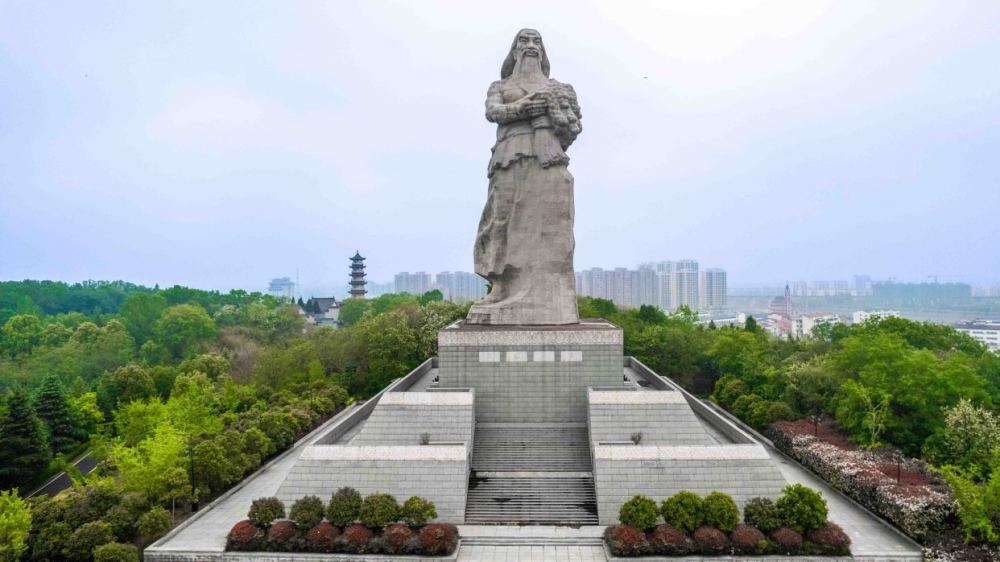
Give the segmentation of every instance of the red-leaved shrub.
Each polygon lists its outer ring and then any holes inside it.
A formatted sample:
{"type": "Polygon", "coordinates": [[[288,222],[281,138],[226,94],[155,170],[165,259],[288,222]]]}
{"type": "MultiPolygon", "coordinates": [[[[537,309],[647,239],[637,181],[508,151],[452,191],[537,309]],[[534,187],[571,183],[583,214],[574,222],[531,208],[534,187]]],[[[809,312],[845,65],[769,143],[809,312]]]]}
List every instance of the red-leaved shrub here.
{"type": "Polygon", "coordinates": [[[779,553],[789,555],[795,555],[800,551],[803,542],[802,537],[797,531],[788,527],[781,527],[771,532],[771,537],[776,544],[779,553]]]}
{"type": "Polygon", "coordinates": [[[702,526],[695,530],[692,536],[701,553],[706,554],[721,554],[727,551],[729,546],[729,540],[723,532],[715,528],[706,526],[702,526]]]}
{"type": "Polygon", "coordinates": [[[422,527],[419,533],[419,543],[422,554],[436,556],[451,554],[457,546],[458,534],[458,530],[453,524],[431,523],[422,527]]]}
{"type": "Polygon", "coordinates": [[[305,541],[306,548],[309,552],[324,553],[330,553],[335,552],[335,541],[340,534],[340,530],[329,522],[324,521],[317,524],[308,531],[305,541]]]}
{"type": "Polygon", "coordinates": [[[695,543],[681,531],[667,524],[659,524],[648,537],[651,553],[655,554],[676,555],[684,555],[694,553],[696,549],[695,543]]]}
{"type": "Polygon", "coordinates": [[[406,524],[392,524],[385,528],[382,535],[387,550],[389,554],[410,554],[414,547],[420,548],[414,540],[415,534],[406,524]]]}
{"type": "Polygon", "coordinates": [[[644,533],[636,528],[625,525],[610,525],[605,531],[604,537],[613,555],[626,557],[631,556],[640,556],[649,552],[650,546],[644,533]]]}
{"type": "Polygon", "coordinates": [[[850,551],[850,546],[851,542],[850,538],[839,525],[831,522],[826,522],[823,526],[809,534],[809,538],[819,550],[821,554],[832,555],[848,555],[850,551]]]}
{"type": "Polygon", "coordinates": [[[364,553],[368,551],[368,544],[373,536],[373,532],[365,526],[360,524],[351,524],[346,527],[341,535],[336,541],[338,545],[343,547],[347,552],[359,554],[364,553]]]}
{"type": "Polygon", "coordinates": [[[267,550],[281,552],[290,552],[298,549],[298,530],[294,522],[289,520],[279,520],[273,522],[270,526],[267,533],[267,550]]]}
{"type": "Polygon", "coordinates": [[[262,545],[264,536],[262,531],[247,520],[237,522],[227,536],[227,540],[226,549],[232,551],[253,551],[260,550],[262,545]]]}
{"type": "Polygon", "coordinates": [[[739,524],[730,535],[730,539],[738,554],[762,554],[766,552],[768,546],[768,542],[765,535],[758,528],[745,524],[739,524]]]}

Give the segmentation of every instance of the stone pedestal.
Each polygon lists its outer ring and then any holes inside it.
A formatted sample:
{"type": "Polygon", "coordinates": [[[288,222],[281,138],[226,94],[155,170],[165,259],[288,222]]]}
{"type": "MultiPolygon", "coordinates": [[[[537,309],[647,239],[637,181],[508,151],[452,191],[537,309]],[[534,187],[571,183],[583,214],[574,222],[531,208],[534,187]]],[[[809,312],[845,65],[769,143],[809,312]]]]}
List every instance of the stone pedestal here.
{"type": "Polygon", "coordinates": [[[475,396],[476,422],[587,422],[587,387],[621,387],[623,371],[623,341],[621,328],[602,320],[584,320],[577,324],[558,326],[502,326],[474,325],[459,321],[439,331],[438,367],[440,387],[474,388],[475,396]]]}

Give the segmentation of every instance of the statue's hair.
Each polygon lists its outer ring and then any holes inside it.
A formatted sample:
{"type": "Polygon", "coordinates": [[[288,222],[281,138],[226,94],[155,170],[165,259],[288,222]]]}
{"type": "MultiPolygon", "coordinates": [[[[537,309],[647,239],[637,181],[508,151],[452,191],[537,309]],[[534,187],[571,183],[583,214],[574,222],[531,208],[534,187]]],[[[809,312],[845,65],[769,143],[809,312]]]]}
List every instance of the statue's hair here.
{"type": "MultiPolygon", "coordinates": [[[[529,31],[533,31],[541,37],[541,34],[536,30],[529,28],[525,28],[518,31],[514,38],[510,49],[507,56],[502,65],[501,70],[501,79],[505,79],[512,74],[516,63],[516,58],[515,54],[517,46],[518,40],[522,32],[529,31]]],[[[549,78],[550,66],[543,39],[541,46],[541,69],[545,76],[549,78]]]]}

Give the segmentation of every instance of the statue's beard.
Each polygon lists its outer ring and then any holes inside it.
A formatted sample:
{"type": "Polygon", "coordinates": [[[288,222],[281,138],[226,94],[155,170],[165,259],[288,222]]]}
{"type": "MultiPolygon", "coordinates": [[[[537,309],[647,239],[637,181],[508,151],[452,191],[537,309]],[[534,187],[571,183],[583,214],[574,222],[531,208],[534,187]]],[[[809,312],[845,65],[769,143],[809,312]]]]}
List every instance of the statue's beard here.
{"type": "Polygon", "coordinates": [[[540,53],[528,55],[526,51],[522,51],[518,56],[513,72],[514,76],[520,78],[539,80],[544,80],[545,76],[541,68],[541,57],[540,53]]]}

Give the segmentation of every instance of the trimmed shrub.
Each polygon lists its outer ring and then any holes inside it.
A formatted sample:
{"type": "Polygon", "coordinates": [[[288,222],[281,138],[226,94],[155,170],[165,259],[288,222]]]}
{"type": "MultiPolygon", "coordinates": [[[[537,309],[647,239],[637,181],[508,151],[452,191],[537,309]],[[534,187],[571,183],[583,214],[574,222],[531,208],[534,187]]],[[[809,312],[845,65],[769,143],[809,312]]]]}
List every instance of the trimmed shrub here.
{"type": "Polygon", "coordinates": [[[363,499],[359,516],[360,520],[364,525],[373,528],[383,528],[389,524],[395,522],[399,519],[400,512],[400,508],[396,500],[392,495],[380,493],[373,493],[363,499]]]}
{"type": "Polygon", "coordinates": [[[606,528],[604,535],[605,540],[612,554],[623,557],[642,556],[650,551],[650,546],[647,540],[645,533],[638,529],[627,525],[612,525],[606,528]]]}
{"type": "Polygon", "coordinates": [[[783,524],[796,530],[799,534],[820,528],[826,523],[828,512],[826,502],[820,493],[800,484],[794,484],[785,487],[782,496],[775,502],[778,512],[783,524]]]}
{"type": "Polygon", "coordinates": [[[693,492],[682,491],[663,501],[661,508],[661,512],[666,523],[687,533],[692,532],[703,524],[703,499],[693,492]]]}
{"type": "Polygon", "coordinates": [[[274,520],[285,518],[285,506],[277,497],[266,497],[254,499],[248,513],[248,520],[253,524],[261,528],[267,528],[274,520]]]}
{"type": "Polygon", "coordinates": [[[66,557],[70,560],[88,562],[92,559],[94,549],[99,546],[114,542],[114,535],[111,527],[108,523],[99,520],[83,524],[73,532],[66,544],[65,549],[66,557]]]}
{"type": "Polygon", "coordinates": [[[139,556],[138,549],[133,544],[109,543],[97,547],[93,552],[93,558],[94,562],[139,562],[139,556]]]}
{"type": "Polygon", "coordinates": [[[744,506],[743,515],[744,522],[749,525],[755,527],[765,533],[768,533],[782,526],[782,520],[778,510],[775,504],[771,499],[763,497],[751,498],[744,506]]]}
{"type": "Polygon", "coordinates": [[[745,524],[739,524],[733,531],[730,536],[732,544],[738,554],[762,554],[766,553],[769,544],[765,535],[758,528],[745,524]]]}
{"type": "Polygon", "coordinates": [[[267,550],[279,552],[289,552],[297,550],[299,545],[299,533],[295,522],[288,520],[279,520],[273,522],[270,526],[267,532],[267,550]]]}
{"type": "Polygon", "coordinates": [[[771,533],[771,536],[779,553],[787,555],[794,555],[798,554],[802,547],[803,540],[801,534],[789,527],[780,527],[771,533]]]}
{"type": "Polygon", "coordinates": [[[400,511],[400,518],[408,525],[412,527],[420,527],[424,525],[429,521],[437,517],[435,505],[431,502],[423,498],[414,495],[405,501],[400,511]]]}
{"type": "Polygon", "coordinates": [[[413,553],[413,549],[419,547],[415,540],[416,534],[405,524],[396,523],[387,526],[382,535],[385,549],[388,554],[409,554],[413,553]]]}
{"type": "Polygon", "coordinates": [[[362,503],[362,497],[357,491],[349,487],[345,487],[335,491],[327,505],[326,512],[326,519],[334,525],[344,527],[358,520],[362,503]]]}
{"type": "Polygon", "coordinates": [[[323,521],[311,528],[307,533],[305,539],[305,544],[306,548],[309,552],[324,553],[330,553],[335,552],[335,541],[340,535],[340,530],[336,527],[328,522],[323,521]]]}
{"type": "Polygon", "coordinates": [[[659,513],[658,512],[656,502],[642,495],[636,495],[621,506],[619,513],[620,522],[624,525],[638,529],[642,531],[647,531],[656,526],[659,513]]]}
{"type": "Polygon", "coordinates": [[[733,531],[739,522],[739,509],[732,497],[726,494],[719,492],[712,492],[703,499],[702,509],[703,519],[703,525],[715,528],[727,533],[733,531]]]}
{"type": "Polygon", "coordinates": [[[691,554],[697,551],[695,543],[683,532],[667,524],[659,524],[648,537],[651,554],[678,555],[684,555],[691,554]]]}
{"type": "Polygon", "coordinates": [[[235,551],[256,551],[262,548],[264,540],[264,535],[262,531],[248,520],[244,520],[235,524],[227,536],[226,550],[235,551]]]}
{"type": "Polygon", "coordinates": [[[360,524],[351,524],[346,527],[343,532],[337,540],[337,543],[343,546],[346,551],[350,553],[362,554],[368,551],[368,544],[371,540],[373,536],[373,532],[365,526],[360,524]]]}
{"type": "Polygon", "coordinates": [[[419,533],[419,542],[421,553],[425,555],[438,556],[451,554],[455,549],[457,545],[458,535],[458,529],[452,524],[432,523],[424,526],[419,533]]]}
{"type": "Polygon", "coordinates": [[[821,527],[809,533],[808,538],[815,546],[820,554],[829,555],[850,555],[850,549],[851,539],[843,530],[840,526],[832,522],[827,522],[821,527]]]}
{"type": "Polygon", "coordinates": [[[703,526],[694,531],[692,537],[702,554],[709,554],[711,555],[724,553],[729,548],[729,541],[725,534],[718,529],[707,526],[703,526]]]}
{"type": "Polygon", "coordinates": [[[324,518],[325,507],[323,501],[318,496],[310,495],[299,499],[293,505],[289,513],[289,518],[295,522],[301,530],[310,529],[317,525],[324,518]]]}

